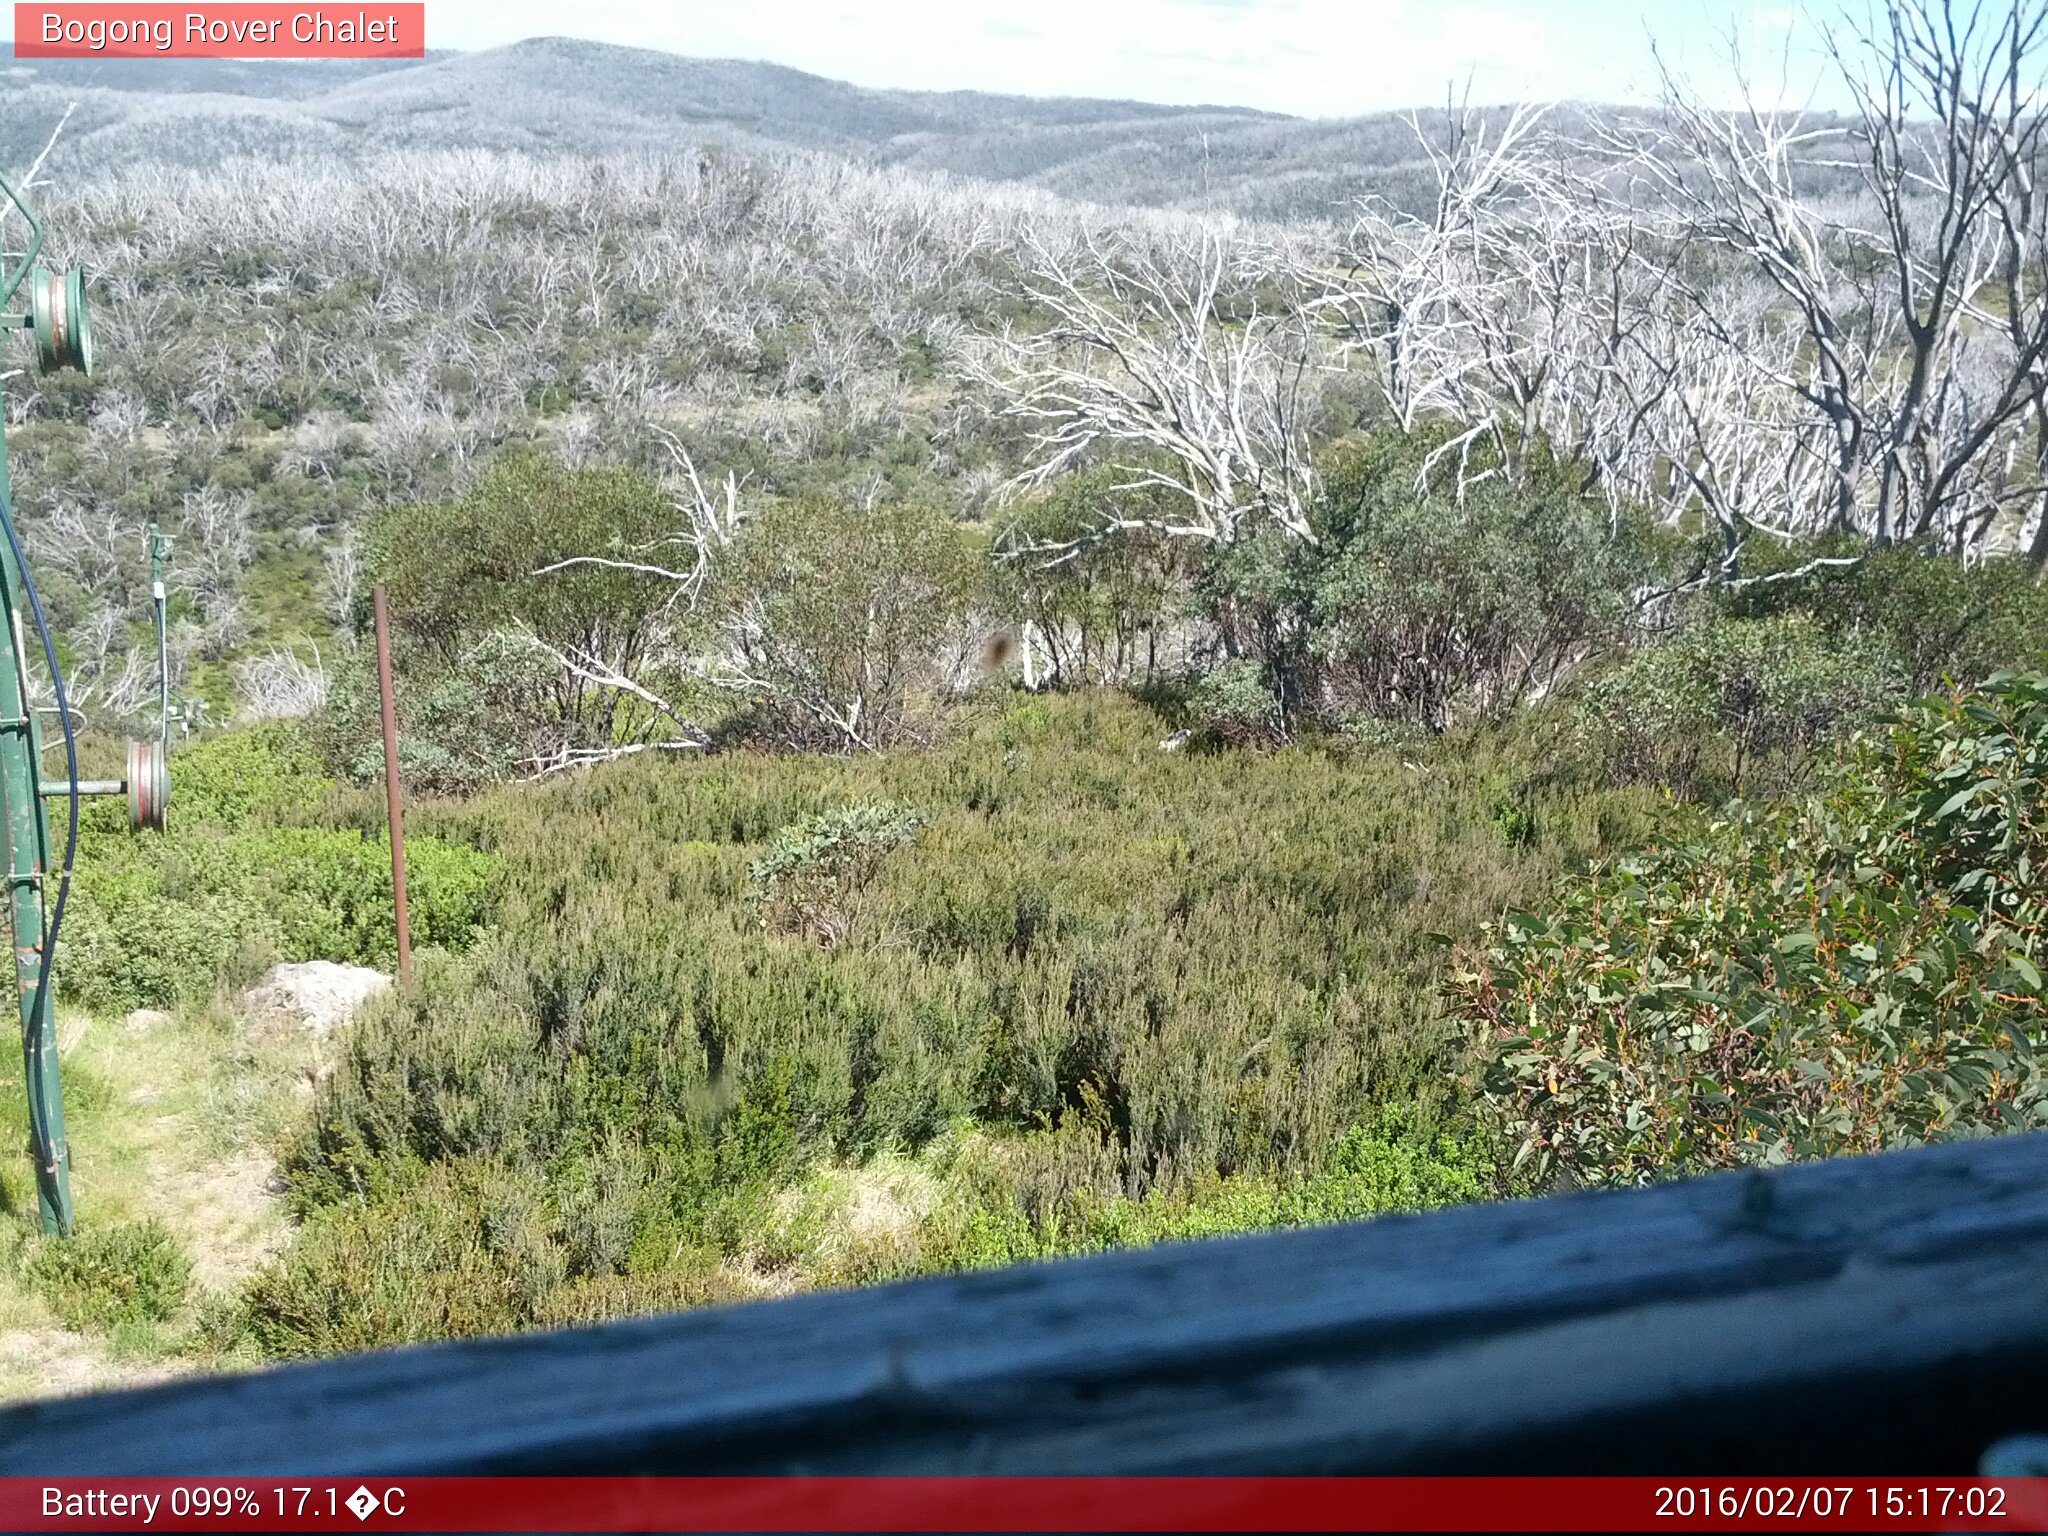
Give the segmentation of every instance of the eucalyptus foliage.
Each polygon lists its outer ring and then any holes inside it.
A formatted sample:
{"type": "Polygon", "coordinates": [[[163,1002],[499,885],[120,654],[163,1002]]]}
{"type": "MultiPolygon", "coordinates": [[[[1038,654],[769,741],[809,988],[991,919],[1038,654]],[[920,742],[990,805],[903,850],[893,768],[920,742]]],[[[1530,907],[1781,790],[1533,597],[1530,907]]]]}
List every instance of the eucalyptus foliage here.
{"type": "Polygon", "coordinates": [[[934,702],[955,678],[971,645],[969,622],[981,593],[985,570],[968,532],[932,506],[909,503],[864,506],[839,498],[808,498],[770,506],[747,526],[713,584],[707,600],[728,650],[723,681],[748,702],[747,732],[773,746],[838,751],[880,748],[927,738],[934,702]]]}
{"type": "Polygon", "coordinates": [[[1820,793],[1801,802],[1745,808],[1715,819],[1686,815],[1668,846],[1569,884],[1543,911],[1510,913],[1456,986],[1465,1016],[1479,1031],[1492,1059],[1484,1082],[1526,1165],[1590,1184],[1626,1184],[1717,1168],[1868,1151],[2048,1124],[2048,1076],[2042,1069],[2044,928],[2048,898],[2048,675],[2001,672],[1980,691],[1920,701],[1860,739],[1820,793]]]}
{"type": "Polygon", "coordinates": [[[1519,486],[1498,477],[1461,485],[1453,458],[1436,458],[1441,432],[1381,432],[1333,447],[1324,461],[1316,543],[1251,536],[1214,555],[1197,586],[1226,654],[1258,659],[1288,718],[1327,724],[1377,720],[1437,732],[1476,721],[1504,719],[1632,638],[1639,607],[1633,595],[1666,563],[1670,542],[1630,518],[1610,518],[1553,472],[1519,486]]]}

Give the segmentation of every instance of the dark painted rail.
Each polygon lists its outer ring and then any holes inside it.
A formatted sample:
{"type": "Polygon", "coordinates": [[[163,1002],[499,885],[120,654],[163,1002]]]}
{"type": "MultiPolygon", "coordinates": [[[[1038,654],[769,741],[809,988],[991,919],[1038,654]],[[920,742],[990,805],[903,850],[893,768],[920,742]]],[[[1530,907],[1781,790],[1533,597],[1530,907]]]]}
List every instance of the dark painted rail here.
{"type": "Polygon", "coordinates": [[[2048,1136],[2030,1136],[1661,1187],[1228,1240],[652,1319],[594,1330],[439,1346],[15,1408],[0,1414],[0,1473],[21,1474],[600,1472],[1250,1472],[1543,1471],[1967,1473],[1991,1440],[2048,1427],[2048,1136]]]}

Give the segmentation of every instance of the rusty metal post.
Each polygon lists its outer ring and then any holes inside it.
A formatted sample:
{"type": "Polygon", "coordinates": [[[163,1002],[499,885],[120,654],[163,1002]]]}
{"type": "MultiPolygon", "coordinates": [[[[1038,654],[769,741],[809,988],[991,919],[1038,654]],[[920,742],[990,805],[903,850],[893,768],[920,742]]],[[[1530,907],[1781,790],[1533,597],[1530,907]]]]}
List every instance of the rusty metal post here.
{"type": "Polygon", "coordinates": [[[381,710],[389,829],[394,888],[394,907],[400,990],[411,991],[412,965],[407,900],[394,689],[386,595],[382,584],[373,586],[374,623],[381,710]]]}

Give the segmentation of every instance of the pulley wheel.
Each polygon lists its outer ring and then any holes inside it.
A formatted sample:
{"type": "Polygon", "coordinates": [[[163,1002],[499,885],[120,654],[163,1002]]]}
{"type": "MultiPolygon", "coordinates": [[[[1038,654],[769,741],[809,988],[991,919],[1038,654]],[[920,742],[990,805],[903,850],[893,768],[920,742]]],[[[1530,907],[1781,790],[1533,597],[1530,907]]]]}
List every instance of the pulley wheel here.
{"type": "Polygon", "coordinates": [[[170,784],[163,746],[157,741],[130,740],[127,754],[127,782],[131,832],[167,830],[170,784]]]}
{"type": "Polygon", "coordinates": [[[30,277],[31,318],[39,369],[45,375],[71,367],[90,375],[94,355],[83,273],[75,267],[59,273],[38,264],[30,277]]]}

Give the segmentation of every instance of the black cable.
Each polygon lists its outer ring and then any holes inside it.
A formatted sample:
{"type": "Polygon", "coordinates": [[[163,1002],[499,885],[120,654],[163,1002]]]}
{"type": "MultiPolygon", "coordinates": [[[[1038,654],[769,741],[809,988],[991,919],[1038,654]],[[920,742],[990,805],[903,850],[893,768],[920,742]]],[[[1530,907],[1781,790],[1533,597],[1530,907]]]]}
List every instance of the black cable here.
{"type": "MultiPolygon", "coordinates": [[[[6,500],[0,497],[0,522],[17,567],[45,653],[63,731],[68,777],[68,833],[57,893],[44,937],[36,991],[39,1030],[54,1024],[54,1000],[50,992],[53,964],[73,870],[80,819],[79,779],[75,733],[54,641],[6,500]]],[[[40,798],[39,765],[31,760],[31,793],[40,798]]],[[[54,1149],[47,1145],[37,1148],[39,1165],[47,1169],[54,1149]]],[[[40,1073],[30,1072],[29,1093],[39,1092],[40,1073]]],[[[27,680],[22,678],[22,707],[27,708],[27,680]]],[[[39,1127],[47,1124],[46,1115],[36,1116],[39,1127]]]]}

